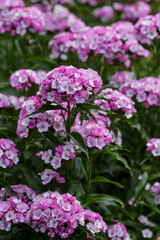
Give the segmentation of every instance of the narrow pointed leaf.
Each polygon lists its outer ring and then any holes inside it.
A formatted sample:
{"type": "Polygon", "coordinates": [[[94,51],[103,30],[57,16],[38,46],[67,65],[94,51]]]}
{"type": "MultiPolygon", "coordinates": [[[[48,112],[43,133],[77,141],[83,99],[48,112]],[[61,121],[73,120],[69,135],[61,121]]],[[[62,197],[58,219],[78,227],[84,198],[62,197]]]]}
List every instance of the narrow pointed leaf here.
{"type": "Polygon", "coordinates": [[[117,182],[113,181],[110,180],[102,176],[98,176],[96,177],[90,181],[91,183],[94,182],[104,182],[113,184],[121,188],[124,188],[124,186],[117,182]]]}

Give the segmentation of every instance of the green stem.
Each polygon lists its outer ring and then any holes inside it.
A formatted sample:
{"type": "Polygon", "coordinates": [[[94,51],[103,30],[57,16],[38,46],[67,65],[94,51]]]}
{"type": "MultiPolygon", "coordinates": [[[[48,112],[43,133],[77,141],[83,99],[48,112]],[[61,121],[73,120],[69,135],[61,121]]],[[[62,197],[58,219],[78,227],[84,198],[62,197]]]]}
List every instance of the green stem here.
{"type": "Polygon", "coordinates": [[[71,123],[71,115],[70,102],[68,102],[67,111],[68,115],[67,122],[67,129],[66,130],[68,134],[67,136],[67,140],[70,141],[70,137],[71,123]]]}
{"type": "Polygon", "coordinates": [[[92,168],[92,162],[91,158],[88,159],[89,163],[89,167],[88,171],[89,169],[88,174],[87,186],[86,197],[86,201],[90,190],[91,182],[92,168]]]}

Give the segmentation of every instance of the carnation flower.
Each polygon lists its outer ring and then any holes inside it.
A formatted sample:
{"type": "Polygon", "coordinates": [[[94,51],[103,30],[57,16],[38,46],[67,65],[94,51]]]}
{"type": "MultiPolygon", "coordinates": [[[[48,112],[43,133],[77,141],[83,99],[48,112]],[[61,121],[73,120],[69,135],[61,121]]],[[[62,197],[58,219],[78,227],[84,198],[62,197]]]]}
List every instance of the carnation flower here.
{"type": "Polygon", "coordinates": [[[45,185],[49,183],[52,179],[54,179],[59,183],[64,183],[65,181],[66,180],[62,177],[60,177],[59,173],[50,169],[46,169],[41,173],[39,173],[37,174],[41,176],[42,184],[45,185]]]}
{"type": "Polygon", "coordinates": [[[139,1],[136,3],[123,4],[121,3],[114,3],[114,9],[118,11],[122,11],[122,18],[130,21],[137,21],[139,18],[147,16],[151,11],[151,9],[150,5],[143,1],[139,1]]]}
{"type": "Polygon", "coordinates": [[[155,14],[157,15],[150,15],[143,17],[141,17],[135,25],[136,37],[141,43],[151,44],[151,42],[155,39],[159,37],[160,25],[160,14],[155,14]]]}
{"type": "Polygon", "coordinates": [[[64,160],[74,159],[75,157],[75,151],[77,147],[71,140],[71,142],[67,142],[67,140],[64,145],[58,145],[55,149],[55,154],[51,149],[47,149],[49,150],[42,152],[36,156],[41,157],[41,158],[46,164],[50,164],[54,169],[57,169],[61,167],[61,161],[64,160]]]}
{"type": "Polygon", "coordinates": [[[67,66],[63,66],[56,68],[51,71],[47,74],[47,78],[42,80],[39,92],[37,94],[40,100],[58,103],[63,103],[61,102],[67,101],[71,103],[71,104],[82,103],[83,103],[90,98],[88,97],[93,93],[97,93],[102,86],[102,81],[97,72],[96,72],[91,69],[78,69],[72,66],[66,67],[67,66]]]}
{"type": "Polygon", "coordinates": [[[84,62],[88,59],[88,55],[93,52],[94,56],[101,55],[106,59],[108,64],[113,64],[114,61],[118,59],[119,62],[124,64],[127,67],[129,67],[131,63],[131,59],[136,60],[138,56],[142,56],[147,57],[149,56],[149,51],[144,48],[137,40],[134,35],[134,26],[130,23],[121,22],[119,23],[124,29],[122,38],[115,26],[113,25],[109,27],[98,26],[92,27],[83,27],[83,31],[77,32],[79,33],[65,32],[61,33],[54,36],[54,40],[49,41],[49,46],[51,49],[51,54],[50,56],[53,60],[59,57],[62,59],[67,60],[67,56],[66,53],[70,51],[78,53],[78,56],[81,61],[84,62]]]}
{"type": "Polygon", "coordinates": [[[133,79],[135,79],[135,76],[133,72],[125,71],[121,71],[116,73],[110,77],[110,85],[116,88],[120,88],[124,83],[128,82],[133,79]]]}
{"type": "Polygon", "coordinates": [[[155,182],[151,189],[152,191],[156,196],[154,200],[155,204],[159,205],[160,203],[160,183],[159,182],[155,182]]]}
{"type": "Polygon", "coordinates": [[[112,90],[111,88],[107,88],[103,90],[102,90],[100,94],[99,95],[100,98],[104,98],[107,100],[101,99],[95,100],[94,103],[99,106],[104,110],[112,111],[116,111],[120,109],[124,112],[125,112],[125,116],[128,118],[132,117],[132,114],[137,112],[135,108],[134,107],[134,102],[128,97],[127,97],[118,91],[116,90],[112,90]],[[111,101],[108,101],[109,100],[111,101]]]}
{"type": "MultiPolygon", "coordinates": [[[[59,110],[51,110],[40,113],[34,114],[35,111],[39,109],[42,105],[43,103],[40,102],[37,98],[38,97],[29,97],[24,103],[21,110],[18,123],[17,129],[17,133],[20,138],[24,138],[28,137],[28,132],[36,127],[37,127],[38,131],[40,132],[44,132],[48,131],[49,128],[53,128],[55,131],[55,135],[66,135],[65,128],[64,120],[62,114],[63,113],[59,110]],[[33,113],[32,115],[28,116],[28,114],[30,114],[33,113]]],[[[66,117],[66,115],[64,112],[64,116],[66,117]]]]}
{"type": "Polygon", "coordinates": [[[147,226],[154,227],[155,227],[155,224],[150,221],[149,220],[146,216],[142,215],[141,214],[138,218],[138,220],[143,224],[147,226]]]}
{"type": "Polygon", "coordinates": [[[125,83],[121,86],[120,90],[124,95],[125,93],[128,97],[132,97],[135,96],[137,101],[139,102],[143,102],[146,108],[148,108],[152,106],[153,105],[158,106],[160,101],[160,77],[154,78],[156,77],[148,76],[150,77],[143,78],[139,80],[136,80],[134,79],[130,81],[125,83]]]}
{"type": "Polygon", "coordinates": [[[142,233],[143,238],[152,238],[153,234],[154,233],[150,230],[148,229],[144,229],[143,228],[142,233]]]}
{"type": "Polygon", "coordinates": [[[39,231],[43,233],[47,231],[49,236],[54,237],[56,233],[62,238],[67,238],[71,233],[72,235],[74,231],[78,226],[78,224],[85,226],[94,234],[101,231],[106,232],[106,225],[103,221],[102,217],[100,215],[89,210],[84,210],[81,206],[79,202],[73,196],[68,193],[62,195],[56,192],[49,191],[45,193],[37,196],[34,200],[32,205],[30,209],[30,218],[28,218],[28,223],[35,231],[39,232],[39,231]]]}
{"type": "Polygon", "coordinates": [[[27,30],[32,33],[38,32],[43,30],[45,25],[45,19],[43,14],[38,8],[34,7],[30,7],[26,8],[17,8],[13,9],[6,14],[1,20],[3,28],[3,32],[10,32],[12,36],[13,36],[17,34],[24,36],[27,32],[27,30]]]}
{"type": "Polygon", "coordinates": [[[108,6],[103,6],[103,7],[95,9],[94,11],[94,15],[96,18],[100,18],[102,22],[107,22],[111,20],[114,16],[114,11],[112,7],[108,6]]]}
{"type": "Polygon", "coordinates": [[[19,150],[15,148],[15,144],[10,140],[6,139],[0,139],[0,167],[4,168],[8,167],[12,167],[13,165],[18,163],[19,162],[19,158],[18,158],[17,154],[19,151],[19,150]]]}
{"type": "Polygon", "coordinates": [[[76,33],[81,31],[86,25],[82,20],[72,13],[65,7],[61,5],[56,4],[54,7],[53,13],[52,11],[47,11],[45,14],[45,20],[46,24],[45,25],[45,29],[48,31],[56,31],[58,30],[60,32],[65,31],[63,30],[68,29],[72,32],[76,33]]]}
{"type": "Polygon", "coordinates": [[[109,131],[108,128],[95,122],[94,120],[84,120],[82,123],[82,125],[77,123],[72,127],[72,131],[76,131],[80,133],[84,139],[84,140],[86,144],[89,148],[95,147],[99,149],[101,149],[112,141],[112,135],[109,131]]]}
{"type": "Polygon", "coordinates": [[[147,147],[146,151],[151,151],[154,156],[157,157],[155,156],[160,156],[160,139],[158,138],[153,138],[149,140],[146,145],[147,145],[147,147]]]}
{"type": "Polygon", "coordinates": [[[11,9],[20,8],[24,8],[25,6],[23,1],[21,0],[13,0],[15,1],[11,0],[1,0],[0,3],[0,18],[6,17],[5,16],[11,9]]]}
{"type": "Polygon", "coordinates": [[[10,95],[11,96],[0,93],[0,108],[5,108],[12,107],[16,108],[14,109],[17,110],[21,108],[24,101],[24,97],[23,96],[18,98],[18,97],[10,95]]]}
{"type": "Polygon", "coordinates": [[[10,78],[10,82],[12,87],[17,89],[17,90],[21,89],[25,89],[25,91],[28,91],[28,88],[31,88],[33,85],[33,83],[37,84],[41,84],[40,83],[45,75],[45,71],[42,71],[40,70],[36,72],[30,69],[21,69],[11,74],[10,78]]]}
{"type": "Polygon", "coordinates": [[[113,222],[117,222],[118,223],[115,223],[112,225],[107,226],[107,230],[108,236],[111,240],[122,240],[120,239],[125,240],[131,240],[130,236],[127,231],[125,225],[124,225],[117,220],[113,220],[113,222]]]}

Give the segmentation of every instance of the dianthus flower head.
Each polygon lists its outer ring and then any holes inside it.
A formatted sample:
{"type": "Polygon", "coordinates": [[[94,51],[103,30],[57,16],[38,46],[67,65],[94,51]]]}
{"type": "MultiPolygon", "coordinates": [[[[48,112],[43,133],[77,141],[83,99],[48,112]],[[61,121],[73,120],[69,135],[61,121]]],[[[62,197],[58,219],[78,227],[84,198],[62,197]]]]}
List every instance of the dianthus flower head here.
{"type": "Polygon", "coordinates": [[[133,72],[125,71],[119,71],[121,72],[116,72],[115,74],[110,77],[110,85],[116,88],[120,88],[124,83],[128,82],[133,79],[135,79],[135,76],[133,72]]]}
{"type": "MultiPolygon", "coordinates": [[[[38,154],[37,156],[41,158],[46,164],[50,164],[53,168],[53,169],[57,169],[61,167],[61,161],[63,160],[67,160],[74,159],[76,155],[75,154],[76,149],[77,151],[77,147],[72,141],[70,142],[65,142],[65,144],[63,145],[59,145],[56,147],[55,148],[55,152],[54,152],[50,149],[47,150],[43,152],[43,151],[38,154]]],[[[50,173],[52,172],[49,172],[50,175],[51,175],[50,173]]],[[[49,171],[51,170],[49,169],[48,169],[49,171]]],[[[52,177],[50,176],[50,177],[48,179],[52,177]]],[[[45,174],[46,176],[46,173],[45,174]]]]}
{"type": "Polygon", "coordinates": [[[147,147],[146,151],[151,151],[154,156],[157,157],[155,156],[160,156],[160,139],[158,138],[153,138],[149,140],[146,145],[147,145],[147,147]]]}
{"type": "MultiPolygon", "coordinates": [[[[11,187],[18,195],[19,199],[20,199],[29,206],[32,204],[32,200],[36,197],[36,192],[30,188],[26,185],[22,185],[21,184],[17,185],[12,185],[11,187]]],[[[6,195],[6,197],[7,200],[11,197],[13,196],[9,193],[7,191],[5,188],[1,188],[0,193],[0,201],[1,203],[6,195]]]]}
{"type": "Polygon", "coordinates": [[[114,16],[114,11],[112,7],[110,6],[103,6],[103,7],[95,9],[94,11],[94,15],[96,18],[100,18],[102,22],[107,22],[111,20],[114,16]]]}
{"type": "Polygon", "coordinates": [[[132,114],[137,112],[135,108],[134,107],[134,103],[131,99],[120,92],[116,90],[114,90],[110,88],[105,88],[107,89],[102,90],[100,94],[99,95],[100,98],[104,98],[107,100],[101,99],[95,100],[94,103],[99,106],[104,110],[113,111],[122,110],[122,112],[125,112],[125,116],[128,118],[132,117],[132,114]],[[107,101],[108,100],[110,101],[107,101]]]}
{"type": "Polygon", "coordinates": [[[10,140],[6,139],[0,139],[0,167],[4,168],[8,167],[12,167],[13,165],[18,163],[19,161],[18,155],[16,154],[20,151],[19,150],[15,148],[15,144],[10,140]]]}
{"type": "Polygon", "coordinates": [[[49,191],[37,196],[34,200],[32,205],[30,209],[30,218],[28,218],[28,223],[35,231],[39,231],[43,233],[47,231],[49,236],[54,237],[56,233],[62,238],[67,238],[71,233],[72,235],[74,231],[78,226],[78,224],[85,226],[94,234],[98,232],[106,230],[106,225],[103,221],[102,217],[99,214],[89,211],[83,209],[78,201],[73,196],[68,193],[62,195],[57,192],[49,191]]]}
{"type": "Polygon", "coordinates": [[[45,13],[45,19],[46,23],[45,25],[45,29],[49,31],[57,31],[61,32],[67,29],[68,29],[72,32],[76,33],[81,32],[81,31],[86,25],[82,20],[72,13],[65,7],[61,5],[57,4],[55,4],[53,12],[49,11],[45,13]]]}
{"type": "Polygon", "coordinates": [[[27,29],[30,33],[33,33],[38,32],[44,30],[45,23],[45,19],[43,14],[38,8],[34,7],[29,7],[27,8],[17,8],[13,9],[7,13],[5,17],[3,18],[2,19],[3,32],[10,32],[12,36],[17,35],[15,34],[24,35],[27,33],[27,29]]]}
{"type": "Polygon", "coordinates": [[[151,42],[155,39],[159,37],[160,25],[160,14],[155,14],[157,15],[150,15],[143,17],[141,17],[135,25],[135,29],[136,37],[141,43],[151,44],[151,42]]]}
{"type": "Polygon", "coordinates": [[[66,67],[68,66],[62,66],[52,70],[52,71],[47,74],[47,78],[43,80],[42,80],[39,92],[38,91],[37,95],[41,100],[46,101],[58,103],[63,103],[61,102],[67,101],[71,103],[71,104],[82,103],[83,103],[90,98],[88,97],[93,93],[97,93],[102,86],[102,81],[98,73],[91,69],[78,69],[72,66],[66,67]]]}
{"type": "Polygon", "coordinates": [[[112,225],[108,225],[107,228],[108,237],[112,240],[117,240],[115,239],[122,240],[131,240],[130,236],[127,231],[126,226],[121,223],[117,220],[113,220],[113,222],[117,222],[112,225]]]}
{"type": "Polygon", "coordinates": [[[143,228],[142,233],[143,238],[148,238],[146,239],[151,238],[152,238],[153,234],[154,233],[150,230],[148,229],[144,229],[143,228]]]}
{"type": "MultiPolygon", "coordinates": [[[[20,138],[24,138],[28,137],[28,132],[36,127],[37,128],[39,132],[47,132],[50,128],[54,129],[55,133],[55,135],[65,135],[65,126],[64,121],[61,110],[49,110],[42,113],[33,113],[36,111],[43,105],[43,103],[39,101],[37,97],[33,96],[34,97],[29,97],[24,103],[21,110],[19,117],[17,129],[17,133],[20,138]],[[33,115],[28,115],[31,114],[33,115]]],[[[64,116],[66,119],[66,115],[64,112],[64,116]]]]}
{"type": "Polygon", "coordinates": [[[0,108],[3,108],[14,107],[16,111],[17,110],[20,109],[22,106],[24,101],[24,97],[23,96],[18,98],[18,97],[11,95],[7,95],[0,93],[0,108]]]}
{"type": "Polygon", "coordinates": [[[86,144],[89,148],[95,147],[101,149],[112,141],[112,135],[106,126],[99,124],[93,120],[85,120],[81,123],[83,124],[76,124],[72,127],[72,131],[76,131],[80,133],[84,139],[84,140],[86,144]]]}
{"type": "Polygon", "coordinates": [[[122,12],[122,18],[126,20],[133,21],[137,21],[139,18],[147,16],[149,13],[150,15],[151,10],[152,10],[149,4],[143,1],[137,1],[139,2],[135,3],[124,4],[121,10],[122,12]]]}
{"type": "Polygon", "coordinates": [[[46,71],[37,71],[37,72],[30,69],[20,69],[11,74],[10,79],[10,83],[12,87],[17,89],[17,90],[21,89],[25,89],[25,91],[28,91],[28,88],[31,88],[33,86],[33,82],[35,84],[40,84],[45,74],[43,73],[46,71]]]}
{"type": "Polygon", "coordinates": [[[155,182],[151,189],[154,194],[156,195],[154,200],[155,204],[159,205],[160,203],[160,183],[159,182],[155,182]]]}
{"type": "Polygon", "coordinates": [[[52,179],[54,179],[59,183],[65,183],[65,179],[62,177],[60,177],[59,173],[55,171],[54,171],[51,169],[46,169],[41,173],[39,173],[37,174],[41,176],[42,184],[45,185],[49,183],[49,181],[50,183],[52,179]]]}
{"type": "Polygon", "coordinates": [[[139,102],[143,102],[146,108],[148,108],[152,106],[153,105],[158,106],[160,102],[160,77],[154,78],[156,77],[148,76],[150,77],[146,77],[139,80],[136,80],[134,79],[130,81],[125,83],[121,86],[120,91],[129,97],[131,97],[135,96],[137,101],[139,102]]]}
{"type": "Polygon", "coordinates": [[[11,0],[0,0],[0,18],[3,17],[5,17],[6,13],[12,9],[17,8],[24,8],[25,6],[23,1],[21,0],[13,0],[15,1],[11,0]]]}
{"type": "Polygon", "coordinates": [[[107,63],[112,64],[117,58],[119,62],[124,63],[127,68],[131,65],[131,59],[135,60],[139,56],[149,57],[149,51],[142,46],[137,40],[134,35],[134,25],[131,23],[127,23],[123,22],[119,23],[124,30],[122,34],[115,25],[108,27],[99,26],[89,27],[83,27],[83,30],[78,33],[65,32],[55,35],[53,40],[49,41],[49,46],[52,52],[50,58],[55,59],[59,57],[64,60],[67,60],[67,56],[66,53],[70,51],[78,53],[78,56],[81,61],[84,62],[87,60],[90,53],[93,53],[94,56],[101,55],[107,60],[107,63]],[[132,28],[129,27],[132,26],[132,28]]]}

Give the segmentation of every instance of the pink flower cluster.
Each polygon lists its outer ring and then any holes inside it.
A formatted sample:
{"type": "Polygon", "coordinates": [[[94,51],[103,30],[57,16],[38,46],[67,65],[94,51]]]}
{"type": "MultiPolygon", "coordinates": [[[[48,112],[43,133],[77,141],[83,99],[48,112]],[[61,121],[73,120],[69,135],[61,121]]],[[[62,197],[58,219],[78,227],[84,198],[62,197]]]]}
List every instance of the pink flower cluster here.
{"type": "Polygon", "coordinates": [[[76,228],[80,225],[84,226],[90,230],[92,234],[97,233],[101,231],[106,232],[107,227],[101,216],[97,213],[91,212],[93,211],[83,209],[78,201],[73,196],[68,193],[62,195],[57,192],[53,192],[49,191],[44,193],[40,195],[36,195],[36,192],[31,189],[25,185],[15,185],[10,187],[18,194],[18,197],[10,195],[3,187],[0,191],[0,230],[9,231],[11,228],[11,224],[24,223],[30,226],[37,232],[45,233],[47,231],[49,236],[54,237],[56,233],[62,238],[66,238],[73,233],[76,228]],[[4,202],[4,196],[6,196],[6,200],[4,202]]]}
{"type": "Polygon", "coordinates": [[[157,157],[155,156],[160,156],[160,138],[153,138],[149,140],[146,145],[147,145],[147,147],[146,151],[151,151],[154,156],[157,157]]]}
{"type": "Polygon", "coordinates": [[[5,16],[8,11],[15,8],[24,8],[25,6],[23,1],[21,0],[13,0],[15,1],[11,0],[0,0],[0,18],[5,16]]]}
{"type": "Polygon", "coordinates": [[[69,29],[71,32],[76,33],[81,31],[81,28],[83,31],[83,29],[86,25],[82,20],[77,17],[72,13],[65,7],[57,4],[58,5],[55,5],[53,13],[52,11],[48,11],[45,13],[46,25],[46,30],[51,31],[57,31],[55,30],[61,31],[59,32],[66,30],[64,29],[69,29]]]}
{"type": "Polygon", "coordinates": [[[105,23],[106,22],[110,21],[114,16],[114,11],[112,7],[110,6],[103,6],[103,7],[95,9],[94,11],[94,15],[96,18],[100,18],[101,21],[105,23]]]}
{"type": "Polygon", "coordinates": [[[126,20],[133,21],[137,21],[139,18],[147,16],[151,11],[151,9],[150,5],[143,1],[137,1],[137,3],[121,4],[123,3],[114,3],[114,5],[113,5],[115,9],[115,10],[122,11],[122,18],[126,20]]]}
{"type": "Polygon", "coordinates": [[[10,95],[10,96],[0,93],[0,108],[7,108],[11,106],[12,106],[16,109],[14,110],[17,110],[21,108],[24,101],[24,97],[23,96],[18,98],[18,97],[10,95]]]}
{"type": "Polygon", "coordinates": [[[88,97],[93,93],[97,93],[102,86],[102,80],[98,74],[98,73],[91,69],[78,69],[72,66],[61,66],[59,67],[54,69],[47,74],[47,78],[43,80],[42,80],[39,92],[37,94],[40,99],[43,100],[51,102],[60,103],[67,101],[71,103],[71,104],[82,103],[83,103],[90,98],[88,97]]]}
{"type": "Polygon", "coordinates": [[[151,43],[154,39],[159,37],[160,25],[160,14],[155,14],[157,15],[150,15],[140,18],[138,22],[135,24],[136,38],[142,43],[151,44],[151,43]]]}
{"type": "Polygon", "coordinates": [[[45,18],[43,12],[41,12],[38,8],[34,7],[29,7],[27,8],[17,8],[13,9],[7,13],[4,17],[0,19],[0,24],[1,26],[0,31],[1,33],[8,32],[13,36],[17,34],[21,35],[25,35],[27,31],[27,30],[31,33],[39,32],[43,30],[44,30],[45,24],[45,18]]]}
{"type": "MultiPolygon", "coordinates": [[[[24,138],[28,137],[28,131],[34,128],[37,127],[38,131],[41,132],[46,132],[50,129],[48,128],[53,128],[55,131],[55,135],[65,135],[65,126],[62,114],[60,110],[49,110],[51,111],[46,111],[43,113],[39,113],[31,115],[32,116],[24,117],[26,116],[25,114],[20,117],[18,122],[17,133],[20,138],[24,138]]],[[[22,106],[22,112],[24,108],[22,106]]]]}
{"type": "Polygon", "coordinates": [[[51,192],[49,191],[45,193],[37,196],[34,200],[32,206],[31,204],[30,213],[29,224],[35,231],[43,233],[47,231],[49,236],[54,237],[56,233],[62,238],[67,238],[69,235],[73,234],[74,230],[78,227],[78,224],[85,226],[94,234],[101,231],[106,231],[106,225],[103,221],[101,216],[99,214],[83,209],[78,201],[73,196],[68,193],[62,195],[57,192],[51,192]]]}
{"type": "Polygon", "coordinates": [[[11,74],[10,79],[10,83],[12,87],[17,89],[17,90],[21,89],[25,89],[25,91],[28,91],[28,88],[31,88],[33,85],[33,83],[37,84],[41,84],[40,83],[47,72],[41,70],[37,71],[37,72],[30,69],[20,69],[11,74]]]}
{"type": "Polygon", "coordinates": [[[116,111],[120,109],[123,111],[121,112],[125,112],[125,116],[128,118],[131,118],[133,113],[135,113],[137,112],[135,108],[134,107],[134,102],[128,97],[120,92],[116,90],[114,90],[110,88],[105,88],[107,89],[102,90],[100,94],[98,95],[100,98],[104,98],[107,100],[102,99],[98,99],[94,101],[95,104],[99,106],[104,110],[112,111],[116,111]]]}
{"type": "Polygon", "coordinates": [[[160,183],[159,182],[155,182],[151,189],[152,191],[156,196],[154,200],[155,204],[159,205],[160,203],[160,183]]]}
{"type": "MultiPolygon", "coordinates": [[[[86,144],[89,148],[96,147],[99,149],[102,149],[105,145],[110,143],[112,140],[112,135],[109,131],[108,128],[103,125],[101,125],[97,123],[93,120],[84,120],[82,123],[82,125],[77,123],[76,125],[72,127],[72,130],[75,131],[79,132],[82,136],[83,137],[86,144]]],[[[104,122],[103,123],[104,125],[104,122]]]]}
{"type": "MultiPolygon", "coordinates": [[[[35,123],[35,119],[25,118],[28,115],[39,109],[42,105],[43,104],[39,102],[37,98],[33,96],[34,97],[30,97],[23,103],[19,118],[17,130],[17,133],[20,138],[24,138],[28,136],[29,127],[31,129],[35,127],[36,121],[35,123]]],[[[45,132],[46,127],[47,128],[46,132],[48,129],[48,124],[47,126],[45,122],[45,126],[40,126],[43,125],[43,121],[40,122],[42,123],[37,126],[41,129],[43,128],[45,132]]]]}
{"type": "Polygon", "coordinates": [[[0,167],[4,168],[8,167],[12,167],[13,165],[18,163],[19,161],[19,157],[18,159],[17,153],[20,151],[15,148],[15,144],[10,140],[6,139],[0,139],[0,167]]]}
{"type": "Polygon", "coordinates": [[[64,60],[67,60],[67,52],[71,51],[73,52],[77,52],[79,58],[83,63],[87,60],[90,53],[94,53],[94,56],[101,55],[106,59],[109,64],[113,64],[113,63],[117,58],[120,63],[124,63],[126,67],[129,67],[131,63],[131,59],[136,60],[138,56],[142,56],[147,57],[149,56],[149,51],[145,49],[142,45],[139,44],[134,35],[130,33],[131,31],[129,26],[133,24],[127,23],[128,28],[122,26],[126,23],[121,22],[109,27],[98,26],[92,27],[84,27],[83,31],[76,33],[66,32],[60,33],[54,36],[54,40],[49,41],[49,46],[51,49],[51,53],[50,58],[55,59],[59,57],[64,60]],[[121,35],[117,31],[121,28],[120,27],[125,29],[122,39],[121,35]],[[127,36],[125,41],[124,39],[124,35],[127,36]]]}
{"type": "Polygon", "coordinates": [[[0,218],[0,230],[9,231],[11,230],[11,224],[23,223],[27,223],[26,220],[26,216],[27,218],[28,211],[32,203],[32,201],[35,197],[36,196],[36,192],[29,188],[28,186],[24,185],[14,185],[10,187],[18,194],[18,197],[14,196],[13,196],[7,192],[5,188],[2,188],[0,191],[0,213],[1,211],[0,218]],[[4,202],[4,197],[6,197],[6,199],[4,202]]]}
{"type": "Polygon", "coordinates": [[[121,88],[120,91],[125,94],[129,97],[131,97],[135,96],[137,101],[140,102],[144,102],[146,108],[148,108],[153,105],[157,106],[158,104],[159,106],[160,98],[160,77],[154,78],[156,77],[148,76],[150,77],[146,77],[139,80],[134,80],[134,79],[130,81],[125,83],[121,88]]]}
{"type": "MultiPolygon", "coordinates": [[[[25,185],[21,185],[22,184],[18,185],[14,185],[10,187],[18,194],[18,198],[24,202],[29,206],[31,205],[32,201],[36,196],[36,192],[27,186],[25,185]]],[[[0,202],[3,202],[5,195],[7,200],[9,198],[13,196],[11,194],[7,192],[5,188],[1,188],[0,193],[0,202]]]]}
{"type": "Polygon", "coordinates": [[[143,224],[147,226],[154,227],[155,227],[155,224],[150,221],[149,220],[146,216],[142,215],[138,217],[138,220],[143,224]]]}
{"type": "Polygon", "coordinates": [[[135,79],[135,76],[133,72],[125,71],[119,71],[121,72],[116,72],[115,74],[111,76],[109,81],[111,86],[115,87],[116,88],[120,88],[124,83],[128,82],[133,79],[135,79]]]}
{"type": "Polygon", "coordinates": [[[65,142],[65,145],[58,145],[55,149],[55,153],[53,153],[51,149],[47,149],[49,150],[43,152],[43,151],[36,154],[39,157],[47,164],[51,164],[51,166],[55,169],[57,169],[61,167],[61,161],[64,160],[74,159],[75,157],[75,149],[76,145],[74,143],[70,142],[65,142]]]}
{"type": "Polygon", "coordinates": [[[108,237],[112,239],[110,240],[131,240],[130,236],[127,231],[125,225],[124,225],[116,220],[112,222],[118,222],[116,223],[112,225],[107,226],[108,237]]]}
{"type": "MultiPolygon", "coordinates": [[[[118,21],[116,22],[115,22],[111,25],[116,33],[121,37],[119,38],[123,41],[131,40],[135,40],[134,31],[134,27],[133,23],[126,21],[118,21]]],[[[132,51],[132,48],[129,50],[132,51]]]]}
{"type": "Polygon", "coordinates": [[[46,169],[43,171],[44,172],[37,174],[41,176],[42,184],[45,185],[49,183],[52,179],[54,179],[59,183],[65,183],[65,179],[62,177],[60,177],[59,173],[55,171],[54,171],[51,169],[46,169]]]}
{"type": "Polygon", "coordinates": [[[14,224],[19,223],[24,223],[26,218],[27,210],[29,209],[28,205],[21,200],[14,196],[12,196],[8,198],[6,202],[1,202],[0,207],[1,216],[0,217],[0,230],[9,231],[11,230],[11,224],[14,223],[14,224]]]}

